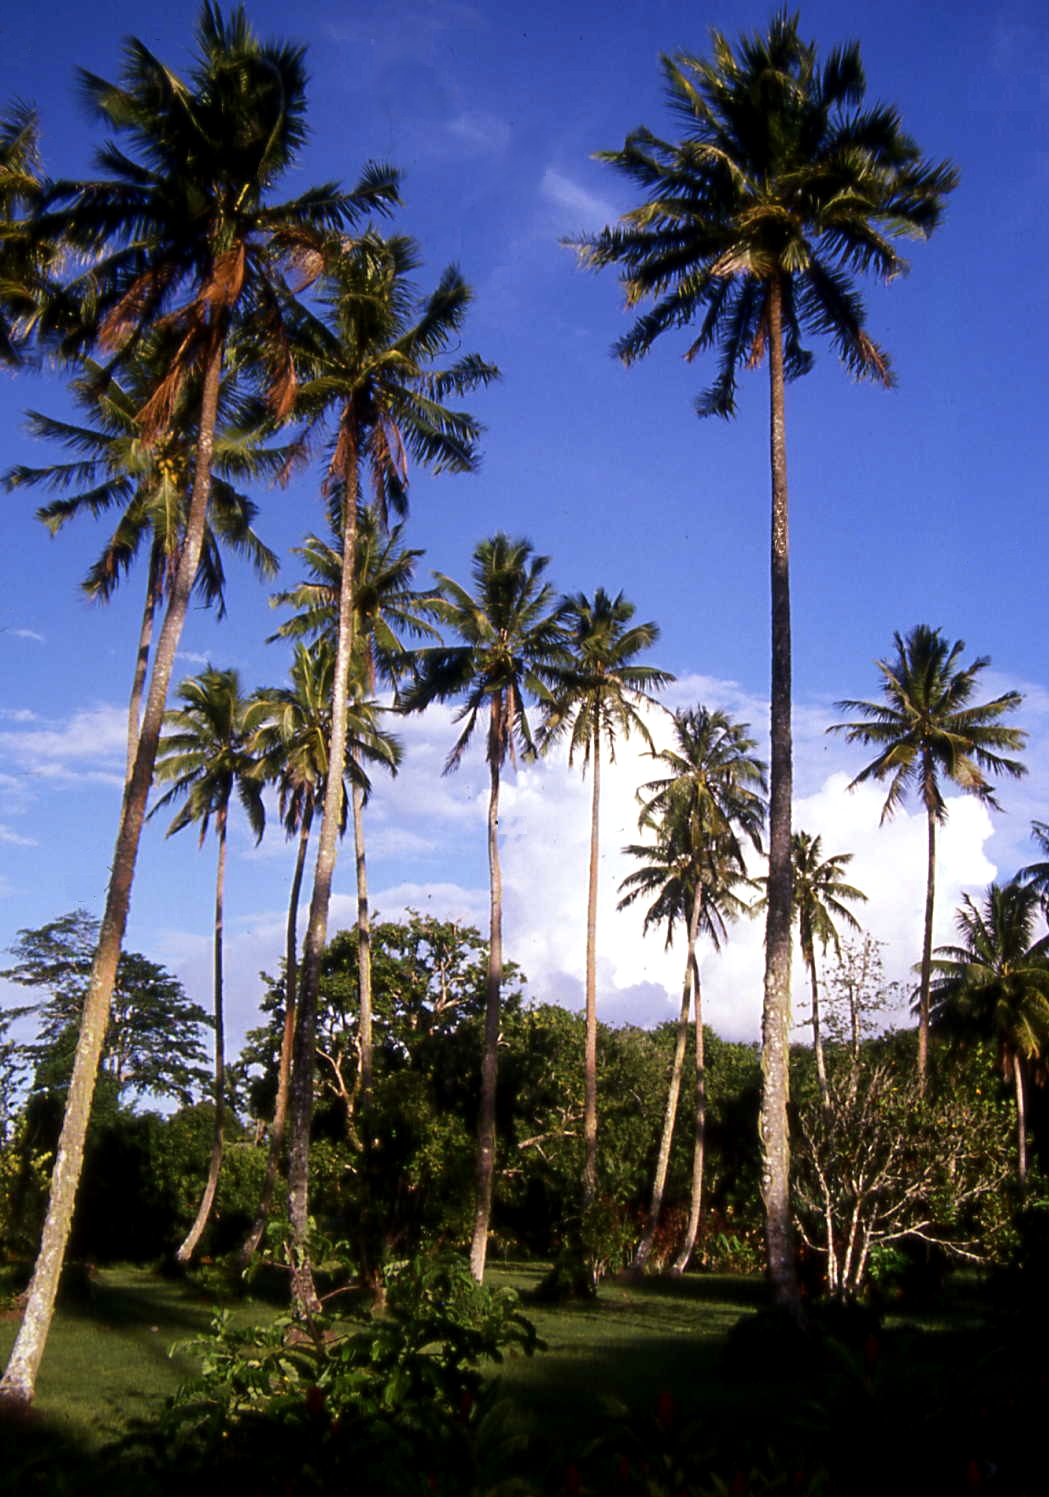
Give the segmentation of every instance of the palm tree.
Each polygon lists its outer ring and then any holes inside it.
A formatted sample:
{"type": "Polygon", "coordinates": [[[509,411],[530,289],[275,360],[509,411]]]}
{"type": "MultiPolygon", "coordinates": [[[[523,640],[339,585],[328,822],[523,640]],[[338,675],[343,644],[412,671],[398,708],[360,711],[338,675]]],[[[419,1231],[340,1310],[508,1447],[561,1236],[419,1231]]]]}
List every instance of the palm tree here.
{"type": "Polygon", "coordinates": [[[671,683],[675,678],[661,669],[631,663],[639,653],[652,647],[660,637],[658,627],[652,622],[630,626],[636,609],[620,592],[613,598],[599,587],[592,600],[581,593],[566,600],[565,623],[572,657],[564,688],[545,716],[539,744],[544,749],[564,734],[569,733],[569,765],[580,754],[584,773],[592,763],[592,792],[586,946],[583,1213],[594,1204],[597,1184],[597,1052],[596,945],[601,767],[602,744],[606,746],[610,761],[614,763],[616,741],[636,731],[654,753],[652,738],[641,714],[642,707],[655,703],[651,693],[671,683]]]}
{"type": "Polygon", "coordinates": [[[1034,819],[1031,824],[1031,834],[1043,856],[1042,860],[1028,865],[1021,869],[1017,875],[1018,881],[1031,884],[1036,888],[1044,906],[1049,898],[1049,824],[1034,819]]]}
{"type": "Polygon", "coordinates": [[[198,57],[187,84],[137,40],[128,40],[120,83],[82,73],[82,92],[100,120],[125,137],[127,150],[109,142],[98,154],[99,180],[54,184],[34,228],[41,238],[61,241],[90,263],[70,295],[80,294],[84,329],[64,339],[66,350],[95,343],[110,355],[126,356],[141,337],[161,322],[178,339],[172,365],[140,413],[144,441],[166,429],[184,383],[199,380],[196,448],[183,545],[157,646],[133,769],[122,804],[100,935],[50,1191],[48,1211],[22,1323],[0,1389],[0,1399],[15,1407],[29,1405],[52,1316],[80,1176],[88,1119],[128,912],[137,854],[173,663],[203,547],[224,356],[238,320],[250,314],[257,350],[268,358],[270,400],[278,419],[291,409],[295,369],[281,335],[280,262],[301,253],[319,227],[343,227],[397,197],[392,173],[372,167],[352,196],[331,185],[307,191],[289,203],[275,204],[269,195],[281,175],[291,166],[305,138],[305,71],[302,49],[259,42],[241,9],[226,19],[214,4],[204,3],[197,28],[198,57]]]}
{"type": "MultiPolygon", "coordinates": [[[[36,511],[53,535],[85,511],[96,516],[119,508],[117,526],[81,585],[91,600],[107,603],[148,540],[146,589],[129,703],[127,777],[134,764],[148,663],[157,611],[174,582],[185,535],[185,513],[194,448],[192,388],[183,390],[175,424],[149,444],[142,442],[137,416],[160,377],[158,342],[139,348],[122,385],[114,374],[89,359],[71,386],[75,402],[91,424],[73,424],[28,411],[28,425],[32,435],[59,443],[75,455],[71,461],[37,468],[17,464],[2,477],[6,487],[41,486],[60,495],[36,511]]],[[[220,619],[224,613],[224,575],[220,542],[246,557],[261,578],[273,577],[278,567],[277,556],[259,540],[252,527],[258,507],[230,481],[279,471],[285,457],[281,450],[260,447],[261,410],[238,395],[233,379],[223,380],[213,452],[212,489],[195,590],[205,606],[215,606],[220,619]]]]}
{"type": "Polygon", "coordinates": [[[810,976],[813,1040],[818,1082],[821,1098],[825,1103],[827,1098],[827,1079],[820,1020],[819,991],[815,949],[817,940],[825,954],[828,946],[840,957],[840,943],[834,919],[841,920],[852,929],[860,930],[859,923],[843,901],[866,902],[867,895],[843,881],[845,866],[852,860],[852,854],[838,854],[823,859],[821,838],[799,830],[792,837],[793,901],[803,959],[810,976]]]}
{"type": "MultiPolygon", "coordinates": [[[[441,370],[440,359],[458,338],[472,294],[454,267],[446,270],[436,290],[419,309],[407,274],[418,265],[417,247],[409,239],[368,236],[354,245],[328,241],[320,298],[327,317],[304,330],[303,340],[311,342],[310,376],[301,390],[300,411],[316,425],[331,416],[336,424],[326,486],[342,545],[329,761],[340,764],[344,758],[346,702],[356,626],[356,546],[363,468],[369,469],[377,521],[384,525],[389,505],[402,511],[407,503],[408,454],[436,471],[470,472],[477,467],[476,443],[481,429],[475,418],[442,402],[488,383],[498,372],[474,355],[463,355],[441,370]]],[[[289,1206],[296,1256],[293,1289],[299,1311],[310,1314],[318,1303],[304,1252],[308,1221],[308,1173],[316,1008],[342,805],[342,781],[337,775],[327,779],[304,956],[292,1080],[289,1206]]]]}
{"type": "MultiPolygon", "coordinates": [[[[427,602],[412,586],[415,563],[423,552],[402,546],[403,524],[384,532],[370,507],[360,510],[356,543],[355,615],[354,642],[362,663],[364,690],[373,697],[380,678],[391,685],[398,680],[408,656],[403,636],[438,638],[437,630],[422,616],[427,602]]],[[[281,625],[272,638],[328,638],[334,644],[337,633],[339,586],[342,569],[342,553],[312,534],[296,552],[306,563],[310,579],[272,597],[272,604],[291,606],[298,611],[281,625]]],[[[358,775],[351,781],[357,883],[360,1020],[359,1024],[361,1103],[365,1111],[370,1103],[373,1063],[371,949],[363,811],[365,790],[358,775]]]]}
{"type": "MultiPolygon", "coordinates": [[[[277,1173],[283,1155],[297,1008],[298,954],[298,908],[313,817],[323,804],[331,732],[330,713],[335,646],[322,636],[309,645],[296,644],[291,672],[291,687],[260,689],[252,697],[245,717],[261,779],[278,784],[280,818],[288,835],[298,837],[286,927],[284,986],[284,1020],[273,1121],[270,1130],[267,1167],[256,1218],[240,1251],[245,1264],[256,1250],[270,1212],[277,1173]]],[[[371,789],[364,762],[382,765],[395,774],[402,754],[398,740],[379,726],[377,704],[354,693],[349,708],[341,833],[345,831],[346,782],[363,795],[371,789]]]]}
{"type": "Polygon", "coordinates": [[[947,1031],[983,1035],[997,1043],[1003,1077],[1012,1077],[1017,1115],[1017,1151],[1019,1180],[1024,1181],[1028,1167],[1025,1098],[1025,1074],[1033,1065],[1044,1071],[1049,1042],[1049,937],[1033,938],[1041,910],[1038,888],[1015,881],[1004,886],[990,885],[981,910],[967,894],[955,918],[962,944],[937,948],[932,996],[932,1021],[947,1031]]]}
{"type": "Polygon", "coordinates": [[[439,593],[432,606],[433,616],[463,640],[459,645],[425,648],[414,653],[416,677],[399,699],[404,712],[418,711],[435,701],[462,701],[454,721],[464,724],[444,767],[446,773],[457,769],[483,713],[487,716],[486,755],[490,781],[487,836],[490,879],[490,927],[479,1113],[474,1222],[470,1255],[471,1272],[478,1282],[483,1281],[495,1169],[497,1056],[502,975],[502,885],[498,833],[500,778],[508,758],[514,763],[518,752],[531,756],[536,750],[528,715],[529,699],[551,707],[568,663],[565,633],[566,605],[543,578],[550,559],[535,554],[529,541],[499,533],[475,547],[472,570],[475,590],[471,593],[444,574],[435,574],[439,593]]]}
{"type": "Polygon", "coordinates": [[[791,941],[791,665],[785,381],[811,367],[803,335],[829,336],[851,375],[891,384],[889,357],[867,334],[854,275],[868,270],[888,281],[907,268],[893,241],[902,233],[924,238],[934,229],[957,174],[949,165],[926,163],[889,106],[861,109],[866,84],[857,45],[841,47],[820,68],[815,46],[800,40],[797,17],[781,11],[764,35],[745,36],[734,48],[722,34],[712,31],[713,62],[682,53],[661,59],[670,103],[686,133],[675,144],[640,127],[619,150],[598,153],[645,191],[646,201],[615,225],[576,245],[584,265],[620,265],[628,306],[652,298],[655,304],[615,346],[628,365],[648,352],[661,333],[700,321],[686,358],[719,348],[721,365],[715,382],[697,401],[697,414],[734,414],[737,371],[768,359],[770,387],[772,645],[770,843],[763,1030],[762,1175],[769,1271],[775,1297],[796,1310],[800,1303],[790,1236],[788,1103],[791,941]]]}
{"type": "Polygon", "coordinates": [[[651,1251],[660,1216],[680,1090],[689,1013],[694,992],[696,1121],[691,1210],[686,1238],[675,1266],[683,1272],[695,1242],[701,1202],[705,1120],[705,1090],[701,991],[695,950],[700,933],[707,932],[717,950],[726,935],[726,921],[743,907],[733,887],[746,877],[744,841],[760,852],[765,813],[765,766],[755,755],[748,724],[733,723],[724,712],[701,706],[674,713],[674,745],[655,757],[671,774],[647,783],[639,793],[642,798],[641,826],[654,829],[657,835],[655,847],[635,846],[626,850],[648,862],[622,882],[621,908],[643,894],[658,893],[646,916],[645,927],[665,921],[669,947],[675,922],[680,921],[687,930],[687,950],[677,1037],[648,1222],[635,1257],[635,1267],[643,1268],[651,1251]]]}
{"type": "Polygon", "coordinates": [[[1001,751],[1020,751],[1026,743],[1026,732],[1001,725],[1001,718],[1021,706],[1021,693],[1012,690],[982,705],[971,705],[980,673],[990,664],[989,657],[979,657],[965,668],[960,663],[965,641],[949,643],[940,630],[918,624],[905,636],[894,633],[895,658],[875,661],[882,676],[883,701],[842,700],[835,709],[860,713],[861,721],[835,724],[828,731],[844,733],[847,741],[876,746],[878,754],[852,781],[852,787],[870,780],[889,781],[881,818],[882,824],[893,816],[908,791],[915,791],[927,815],[927,880],[919,994],[918,1080],[924,1089],[928,1066],[929,1013],[936,856],[936,829],[946,821],[948,812],[941,788],[943,778],[997,810],[999,805],[985,775],[1004,773],[1016,778],[1027,772],[1023,763],[1004,757],[1001,751]]]}
{"type": "Polygon", "coordinates": [[[228,822],[231,798],[237,793],[258,843],[265,829],[262,782],[257,772],[257,761],[251,751],[246,701],[241,694],[239,673],[234,669],[218,670],[210,666],[198,676],[183,680],[175,693],[184,705],[166,714],[167,734],[161,739],[156,764],[156,778],[172,786],[156,803],[150,815],[178,801],[184,802],[167,829],[168,837],[196,822],[202,847],[213,819],[217,842],[213,951],[215,1053],[213,1146],[207,1180],[196,1218],[175,1256],[183,1264],[191,1259],[211,1213],[221,1169],[224,1138],[225,1089],[223,986],[224,893],[228,822]]]}
{"type": "Polygon", "coordinates": [[[45,190],[39,147],[39,120],[34,107],[16,100],[0,118],[0,301],[0,363],[11,366],[20,363],[24,344],[37,321],[57,259],[56,245],[34,232],[33,219],[45,190]]]}

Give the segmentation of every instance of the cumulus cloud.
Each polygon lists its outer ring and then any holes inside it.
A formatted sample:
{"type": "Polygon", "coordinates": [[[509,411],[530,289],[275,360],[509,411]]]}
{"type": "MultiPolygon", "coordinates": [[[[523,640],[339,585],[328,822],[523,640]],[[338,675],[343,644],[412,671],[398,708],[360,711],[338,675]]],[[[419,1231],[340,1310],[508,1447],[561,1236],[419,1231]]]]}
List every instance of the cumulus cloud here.
{"type": "Polygon", "coordinates": [[[0,750],[18,762],[27,764],[37,771],[49,767],[53,770],[63,769],[71,760],[79,764],[109,760],[126,754],[127,718],[125,709],[106,704],[76,710],[67,721],[56,725],[12,730],[0,732],[0,750]]]}

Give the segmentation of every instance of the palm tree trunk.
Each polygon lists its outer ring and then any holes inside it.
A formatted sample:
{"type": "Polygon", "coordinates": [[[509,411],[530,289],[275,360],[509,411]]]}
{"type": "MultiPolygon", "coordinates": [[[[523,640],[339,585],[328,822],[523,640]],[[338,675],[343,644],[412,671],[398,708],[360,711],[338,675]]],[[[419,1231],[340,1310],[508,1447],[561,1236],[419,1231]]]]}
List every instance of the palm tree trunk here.
{"type": "Polygon", "coordinates": [[[770,379],[770,450],[772,485],[771,544],[771,743],[769,826],[770,832],[762,1044],[762,1100],[761,1104],[762,1192],[765,1207],[767,1272],[775,1301],[800,1314],[800,1297],[792,1241],[790,1207],[790,1148],[788,1127],[792,893],[791,836],[792,756],[791,727],[791,657],[788,502],[782,333],[782,287],[777,277],[768,284],[768,330],[770,379]]]}
{"type": "Polygon", "coordinates": [[[140,628],[128,713],[128,740],[125,784],[130,780],[138,744],[142,700],[146,679],[156,611],[161,600],[163,587],[163,555],[158,537],[153,539],[150,554],[146,595],[140,628]]]}
{"type": "MultiPolygon", "coordinates": [[[[498,756],[490,751],[490,792],[488,818],[488,855],[490,875],[490,929],[484,1036],[482,1057],[475,1190],[475,1214],[470,1253],[470,1272],[478,1283],[483,1282],[493,1193],[496,1139],[496,1094],[502,975],[502,885],[498,837],[498,822],[500,777],[498,756]]],[[[493,729],[489,744],[502,736],[498,732],[499,700],[497,696],[492,702],[493,729]]]]}
{"type": "Polygon", "coordinates": [[[705,1063],[701,984],[694,949],[691,957],[693,972],[695,1039],[695,1130],[689,1216],[682,1245],[672,1267],[673,1274],[683,1274],[687,1268],[697,1240],[701,1215],[705,1152],[705,1063]]]}
{"type": "Polygon", "coordinates": [[[205,1188],[196,1217],[185,1239],[176,1252],[176,1261],[183,1264],[191,1260],[209,1218],[216,1194],[223,1158],[225,1091],[223,988],[223,914],[226,853],[227,811],[222,806],[216,816],[218,848],[215,901],[214,940],[214,1007],[215,1041],[214,1131],[210,1165],[205,1188]]]}
{"type": "Polygon", "coordinates": [[[21,1325],[0,1388],[0,1403],[16,1408],[30,1405],[51,1322],[81,1174],[86,1133],[128,913],[138,851],[173,666],[202,550],[211,480],[211,466],[224,347],[224,322],[214,323],[206,357],[195,471],[184,544],[155,656],[133,770],[125,788],[99,940],[81,1020],[73,1070],[51,1182],[48,1210],[21,1325]]]}
{"type": "Polygon", "coordinates": [[[1013,1050],[1012,1061],[1017,1117],[1018,1176],[1022,1186],[1026,1182],[1027,1166],[1026,1114],[1024,1077],[1021,1056],[1019,1050],[1013,1050]]]}
{"type": "Polygon", "coordinates": [[[812,1021],[815,1062],[821,1104],[826,1108],[828,1101],[828,1090],[826,1068],[821,1029],[819,999],[818,979],[814,945],[810,942],[805,947],[803,954],[805,962],[809,969],[812,1007],[812,1021]]]}
{"type": "Polygon", "coordinates": [[[930,807],[927,811],[927,833],[928,855],[927,880],[919,995],[918,1074],[919,1092],[924,1095],[927,1081],[929,1041],[932,944],[935,889],[936,851],[936,816],[930,807]]]}
{"type": "Polygon", "coordinates": [[[285,1012],[278,1068],[278,1079],[273,1118],[270,1130],[267,1164],[257,1214],[238,1256],[242,1268],[246,1266],[258,1249],[270,1214],[277,1176],[283,1154],[296,1017],[297,953],[297,922],[299,901],[313,814],[312,802],[308,802],[302,816],[296,860],[290,894],[286,931],[285,970],[285,1012]]]}
{"type": "Polygon", "coordinates": [[[634,1269],[643,1270],[650,1255],[661,1214],[681,1085],[692,991],[693,955],[702,907],[702,883],[697,883],[690,915],[687,950],[680,1012],[658,1156],[654,1178],[647,1225],[635,1253],[634,1269]]]}
{"type": "Polygon", "coordinates": [[[596,931],[599,861],[600,751],[600,734],[595,730],[593,741],[593,770],[587,923],[585,1018],[583,1211],[584,1217],[594,1203],[597,1187],[597,1024],[596,1001],[596,931]]]}
{"type": "Polygon", "coordinates": [[[343,548],[332,700],[331,735],[323,809],[308,926],[306,936],[290,1088],[289,1205],[292,1239],[292,1299],[297,1314],[308,1319],[321,1309],[308,1257],[309,1147],[313,1108],[316,1024],[321,958],[327,937],[327,922],[343,805],[343,768],[346,757],[348,694],[355,628],[355,585],[358,481],[355,443],[347,441],[348,453],[344,478],[343,548]]]}
{"type": "Polygon", "coordinates": [[[356,868],[359,987],[360,1105],[363,1126],[366,1133],[366,1117],[371,1105],[373,1077],[373,1015],[371,946],[364,825],[363,817],[364,789],[355,781],[351,788],[356,868]]]}

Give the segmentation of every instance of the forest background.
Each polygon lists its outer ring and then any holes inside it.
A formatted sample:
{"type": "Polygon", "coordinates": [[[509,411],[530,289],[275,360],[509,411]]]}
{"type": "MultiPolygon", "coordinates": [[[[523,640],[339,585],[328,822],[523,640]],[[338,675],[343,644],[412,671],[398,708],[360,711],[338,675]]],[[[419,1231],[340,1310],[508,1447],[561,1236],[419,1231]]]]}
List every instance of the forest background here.
{"type": "MultiPolygon", "coordinates": [[[[478,477],[414,477],[408,543],[425,549],[419,583],[432,567],[463,578],[475,542],[498,528],[529,535],[564,591],[622,590],[663,632],[652,660],[679,677],[665,704],[721,706],[764,739],[767,725],[767,455],[764,381],[744,382],[737,420],[699,423],[690,406],[708,371],[686,367],[673,340],[627,372],[607,352],[626,327],[612,279],[579,272],[559,238],[597,230],[631,204],[631,191],[590,153],[616,147],[637,123],[665,128],[657,54],[683,46],[703,53],[709,24],[733,34],[767,23],[763,6],[655,4],[623,15],[592,4],[302,4],[293,15],[256,0],[249,13],[260,34],[288,34],[308,46],[312,137],[295,179],[347,178],[369,157],[399,166],[405,205],[393,222],[423,244],[422,289],[453,259],[477,292],[465,343],[502,368],[504,380],[470,402],[488,428],[478,477]]],[[[790,394],[795,644],[796,824],[855,856],[849,878],[870,896],[863,922],[887,944],[887,976],[905,978],[918,952],[925,866],[923,814],[914,806],[880,831],[881,789],[845,790],[865,755],[823,735],[837,698],[877,695],[873,658],[890,653],[892,633],[924,620],[993,659],[984,694],[1021,689],[1029,778],[1002,789],[1003,817],[953,797],[940,852],[936,942],[948,940],[958,895],[1031,860],[1028,823],[1049,807],[1049,684],[1044,657],[1045,365],[1040,357],[1048,291],[1029,263],[1047,222],[1049,25],[1039,4],[805,6],[800,30],[826,47],[855,36],[862,44],[871,97],[892,100],[930,158],[951,157],[962,173],[943,227],[900,285],[864,288],[872,334],[892,352],[901,388],[888,394],[848,383],[828,350],[790,394]]],[[[83,601],[76,587],[108,532],[83,522],[53,541],[33,516],[33,494],[4,496],[0,591],[0,905],[8,938],[77,905],[100,909],[122,774],[126,700],[142,585],[133,579],[104,611],[83,601]]],[[[390,919],[407,906],[484,925],[486,775],[479,746],[455,778],[439,778],[453,736],[448,711],[436,708],[400,727],[407,753],[397,782],[376,787],[369,844],[373,906],[390,919]]],[[[520,771],[503,792],[507,952],[528,975],[531,996],[581,1006],[588,786],[557,758],[520,771]]],[[[37,104],[47,171],[82,176],[99,137],[77,110],[74,68],[114,75],[120,37],[132,32],[177,67],[184,62],[197,6],[186,1],[149,14],[123,2],[91,15],[70,4],[21,9],[3,20],[4,94],[37,104]]],[[[624,843],[636,840],[635,786],[649,770],[628,745],[605,783],[598,1004],[605,1021],[653,1023],[672,1016],[680,965],[656,939],[640,942],[641,912],[614,913],[624,843]]],[[[185,837],[164,844],[160,819],[147,828],[126,944],[175,969],[194,998],[207,1000],[210,953],[210,861],[185,837]]],[[[290,855],[276,818],[260,850],[242,824],[233,831],[226,942],[231,1042],[254,1022],[259,967],[277,968],[290,855]]],[[[246,689],[283,680],[289,654],[263,642],[278,624],[256,579],[231,560],[227,622],[195,609],[182,639],[181,674],[236,665],[246,689]]],[[[755,1038],[760,1008],[763,922],[744,923],[705,975],[708,1021],[726,1038],[755,1038]]],[[[43,465],[59,456],[23,433],[22,410],[68,413],[62,381],[47,373],[0,377],[3,465],[43,465]]],[[[303,472],[284,491],[258,492],[260,534],[283,558],[281,587],[302,575],[290,549],[324,522],[315,473],[303,472]]],[[[330,928],[352,920],[352,863],[342,860],[330,928]]]]}

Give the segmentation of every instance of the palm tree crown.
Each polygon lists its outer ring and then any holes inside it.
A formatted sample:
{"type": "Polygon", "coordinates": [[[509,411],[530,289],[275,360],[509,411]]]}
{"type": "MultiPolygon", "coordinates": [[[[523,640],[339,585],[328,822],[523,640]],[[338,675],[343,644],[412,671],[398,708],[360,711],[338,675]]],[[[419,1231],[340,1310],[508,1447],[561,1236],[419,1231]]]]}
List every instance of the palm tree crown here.
{"type": "Polygon", "coordinates": [[[1026,740],[1025,731],[1003,725],[1001,719],[1021,705],[1021,694],[1011,690],[986,703],[971,706],[981,672],[990,664],[988,657],[979,657],[966,667],[960,665],[964,641],[948,642],[939,629],[917,624],[906,636],[895,633],[896,658],[875,662],[882,675],[884,701],[843,700],[835,707],[860,714],[860,721],[834,724],[828,731],[843,733],[848,741],[876,746],[878,754],[852,781],[853,786],[872,780],[889,781],[881,821],[891,818],[907,792],[913,789],[925,809],[927,825],[927,886],[919,1002],[919,1076],[923,1086],[927,1070],[935,872],[936,829],[948,816],[940,781],[945,778],[995,809],[998,803],[986,776],[993,773],[1021,777],[1026,766],[1001,752],[1021,750],[1026,740]]]}
{"type": "Polygon", "coordinates": [[[761,363],[769,345],[770,297],[780,295],[787,376],[805,373],[812,359],[801,343],[804,332],[830,336],[850,373],[891,383],[888,355],[864,332],[864,310],[851,282],[855,273],[870,271],[888,281],[907,268],[893,241],[900,235],[927,236],[939,220],[944,196],[957,184],[952,166],[925,162],[893,109],[881,104],[862,109],[866,83],[857,44],[836,49],[821,68],[814,46],[799,39],[797,18],[781,11],[765,36],[743,37],[735,49],[721,33],[712,32],[713,61],[705,62],[685,52],[661,59],[670,107],[685,133],[671,143],[640,127],[619,150],[597,153],[647,192],[646,203],[577,247],[586,265],[620,264],[629,306],[653,297],[655,304],[618,343],[615,351],[628,363],[647,352],[662,331],[701,322],[687,359],[718,347],[722,356],[717,380],[697,401],[698,413],[728,416],[734,412],[737,370],[761,363]]]}
{"type": "Polygon", "coordinates": [[[265,825],[261,778],[257,773],[246,719],[248,704],[241,694],[239,673],[234,669],[219,670],[209,666],[200,675],[181,682],[176,694],[184,705],[166,714],[168,729],[157,757],[156,774],[158,781],[171,782],[171,787],[156,803],[151,814],[177,801],[184,801],[168,828],[168,836],[195,822],[199,825],[199,841],[203,844],[213,817],[224,824],[232,797],[236,791],[257,841],[261,840],[265,825]]]}
{"type": "Polygon", "coordinates": [[[956,916],[961,944],[937,948],[932,996],[933,1022],[948,1031],[985,1036],[997,1044],[1004,1076],[1012,1073],[1017,1107],[1019,1174],[1025,1176],[1027,1163],[1024,1093],[1025,1070],[1033,1064],[1043,1068],[1049,1048],[1049,937],[1034,938],[1041,909],[1038,888],[1015,881],[1004,886],[991,884],[981,907],[967,894],[956,916]]]}
{"type": "Polygon", "coordinates": [[[822,838],[799,830],[792,837],[794,902],[802,949],[807,961],[817,942],[825,952],[829,946],[837,955],[841,948],[835,921],[839,919],[855,931],[860,924],[844,902],[865,902],[867,897],[862,891],[846,883],[842,875],[853,854],[845,853],[823,857],[822,838]]]}

